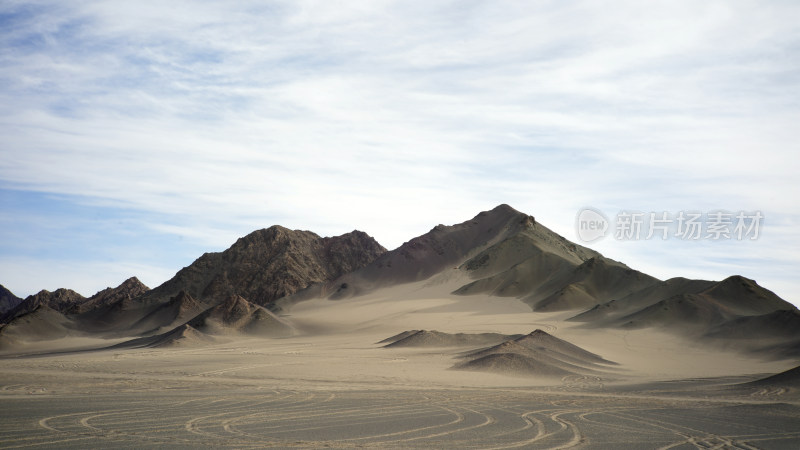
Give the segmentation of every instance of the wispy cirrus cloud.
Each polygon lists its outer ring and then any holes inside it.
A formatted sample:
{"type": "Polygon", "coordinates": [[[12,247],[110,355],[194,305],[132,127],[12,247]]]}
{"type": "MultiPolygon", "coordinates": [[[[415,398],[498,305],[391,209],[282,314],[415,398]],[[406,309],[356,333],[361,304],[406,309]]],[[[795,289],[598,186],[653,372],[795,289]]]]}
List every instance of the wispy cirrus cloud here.
{"type": "MultiPolygon", "coordinates": [[[[436,222],[455,223],[505,201],[573,239],[572,220],[579,207],[593,205],[613,215],[617,210],[760,209],[770,218],[797,220],[798,114],[800,33],[795,24],[800,8],[788,2],[591,2],[354,2],[294,1],[217,3],[179,2],[5,2],[0,9],[0,186],[8,217],[23,216],[17,201],[21,193],[59,194],[65,210],[53,215],[38,195],[30,195],[39,216],[56,217],[65,240],[88,208],[100,215],[135,211],[128,224],[139,248],[153,242],[182,256],[167,260],[139,253],[128,263],[151,267],[190,263],[192,251],[220,250],[250,230],[277,223],[331,235],[362,228],[390,248],[429,229],[436,222]]],[[[778,249],[796,246],[800,233],[792,227],[776,227],[754,246],[726,246],[729,263],[765,284],[783,283],[782,295],[799,302],[798,287],[782,268],[799,262],[778,249]],[[761,256],[756,266],[745,263],[755,251],[761,256]]],[[[711,260],[706,247],[606,242],[600,246],[609,256],[668,275],[686,266],[674,249],[699,261],[711,260]]],[[[0,237],[15,244],[2,247],[9,260],[27,260],[41,239],[23,219],[3,221],[0,237]]],[[[121,230],[82,223],[83,232],[106,237],[98,247],[119,248],[121,230]]],[[[1,281],[25,294],[33,291],[32,281],[13,285],[21,270],[7,264],[1,281]]],[[[51,237],[53,255],[72,260],[74,247],[51,237]]],[[[75,271],[102,287],[115,281],[88,269],[75,271]]],[[[107,253],[97,249],[91,263],[107,253]]]]}

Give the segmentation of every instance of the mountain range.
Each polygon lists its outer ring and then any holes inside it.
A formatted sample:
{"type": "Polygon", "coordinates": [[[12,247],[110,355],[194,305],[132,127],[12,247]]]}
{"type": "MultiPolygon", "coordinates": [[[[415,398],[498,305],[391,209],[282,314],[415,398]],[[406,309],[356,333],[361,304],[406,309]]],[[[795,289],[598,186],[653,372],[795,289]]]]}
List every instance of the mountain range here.
{"type": "MultiPolygon", "coordinates": [[[[464,281],[451,291],[452,297],[477,296],[519,299],[534,313],[561,313],[565,320],[581,327],[625,329],[653,328],[710,343],[782,358],[800,356],[800,311],[751,279],[735,275],[720,281],[678,279],[660,280],[561,237],[528,215],[503,204],[458,225],[439,225],[389,252],[365,232],[355,231],[335,237],[320,237],[315,233],[276,226],[252,232],[221,253],[205,253],[166,282],[151,290],[133,276],[115,288],[105,289],[88,298],[68,289],[43,291],[21,300],[0,285],[0,349],[11,351],[27,343],[69,336],[93,336],[129,340],[120,346],[164,346],[206,342],[229,334],[279,337],[304,332],[293,324],[290,312],[295,305],[309,299],[345,300],[386,288],[448,277],[464,281]]],[[[499,357],[486,354],[473,365],[505,363],[499,357]]],[[[507,348],[522,342],[508,341],[507,348]]],[[[535,357],[528,348],[525,358],[535,357]]]]}

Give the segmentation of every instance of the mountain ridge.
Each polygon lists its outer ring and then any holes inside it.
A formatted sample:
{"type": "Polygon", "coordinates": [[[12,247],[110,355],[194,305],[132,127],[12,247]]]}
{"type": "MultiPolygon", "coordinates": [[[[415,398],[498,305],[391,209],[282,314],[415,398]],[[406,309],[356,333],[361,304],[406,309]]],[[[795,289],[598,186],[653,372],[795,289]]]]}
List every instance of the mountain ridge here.
{"type": "Polygon", "coordinates": [[[43,291],[24,300],[3,318],[0,337],[13,334],[15,341],[24,340],[23,323],[36,330],[46,330],[48,325],[64,332],[110,337],[149,336],[192,341],[202,333],[224,334],[224,329],[238,332],[250,330],[248,323],[264,325],[261,335],[295,332],[290,320],[283,319],[296,303],[311,299],[342,300],[360,296],[379,289],[415,283],[435,278],[455,280],[449,295],[511,298],[528,305],[531,313],[564,312],[567,321],[586,328],[655,328],[716,343],[734,338],[740,328],[765,339],[773,350],[782,354],[800,354],[800,317],[797,308],[750,279],[735,274],[721,281],[691,280],[677,277],[664,282],[562,237],[536,221],[534,217],[503,204],[463,222],[449,226],[438,225],[389,252],[366,233],[357,230],[335,237],[322,237],[310,231],[290,229],[277,225],[251,232],[220,253],[205,253],[158,287],[150,290],[134,277],[87,298],[71,290],[43,291]],[[224,308],[240,311],[250,318],[241,322],[225,319],[224,308]],[[14,332],[5,329],[15,319],[14,332]]]}
{"type": "Polygon", "coordinates": [[[182,269],[173,277],[142,298],[143,303],[162,301],[184,291],[200,301],[232,295],[240,295],[257,304],[264,305],[316,283],[337,277],[364,265],[387,250],[367,234],[357,230],[335,237],[322,237],[310,231],[292,230],[276,225],[268,228],[254,231],[239,239],[225,251],[217,253],[206,253],[190,265],[182,269]]]}

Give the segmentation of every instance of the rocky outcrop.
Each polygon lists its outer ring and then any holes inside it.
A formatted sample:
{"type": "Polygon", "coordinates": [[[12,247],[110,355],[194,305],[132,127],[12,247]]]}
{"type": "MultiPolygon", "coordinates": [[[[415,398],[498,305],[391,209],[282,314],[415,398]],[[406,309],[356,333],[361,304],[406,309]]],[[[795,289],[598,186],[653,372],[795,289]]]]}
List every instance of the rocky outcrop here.
{"type": "Polygon", "coordinates": [[[111,305],[121,302],[127,302],[151,290],[135,277],[131,277],[115,288],[107,288],[99,292],[82,302],[78,303],[62,312],[69,314],[79,314],[101,306],[111,305]]]}
{"type": "Polygon", "coordinates": [[[87,300],[85,297],[70,289],[60,288],[53,292],[42,290],[36,294],[27,297],[14,308],[7,312],[0,321],[0,323],[8,323],[13,319],[34,311],[39,307],[44,306],[51,310],[64,314],[73,309],[79,304],[87,300]]]}
{"type": "Polygon", "coordinates": [[[162,303],[182,291],[209,305],[213,305],[233,295],[238,295],[258,305],[265,305],[317,283],[328,281],[365,266],[387,251],[365,232],[357,231],[334,237],[321,237],[311,231],[291,230],[278,225],[259,230],[237,240],[235,244],[221,253],[206,253],[189,266],[181,270],[170,280],[143,296],[142,301],[146,303],[162,303]]]}

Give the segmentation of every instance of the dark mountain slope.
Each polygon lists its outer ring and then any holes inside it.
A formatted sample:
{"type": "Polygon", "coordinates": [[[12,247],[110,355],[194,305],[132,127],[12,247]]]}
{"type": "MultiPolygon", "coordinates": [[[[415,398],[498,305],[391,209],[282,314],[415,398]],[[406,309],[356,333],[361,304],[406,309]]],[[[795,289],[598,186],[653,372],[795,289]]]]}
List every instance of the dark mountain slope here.
{"type": "Polygon", "coordinates": [[[206,253],[189,266],[181,270],[171,279],[142,297],[142,302],[152,304],[163,303],[183,291],[207,305],[212,305],[232,295],[239,295],[259,305],[267,305],[275,300],[317,283],[325,282],[365,266],[387,250],[365,233],[356,231],[339,236],[323,238],[309,231],[291,230],[278,226],[274,226],[267,229],[258,230],[238,240],[233,246],[221,253],[206,253]]]}
{"type": "Polygon", "coordinates": [[[43,290],[33,295],[27,297],[14,308],[7,312],[0,321],[0,323],[8,323],[13,319],[34,311],[41,306],[45,306],[50,309],[63,314],[74,309],[81,303],[87,300],[85,297],[70,289],[60,288],[53,292],[43,290]]]}
{"type": "Polygon", "coordinates": [[[273,336],[285,336],[293,333],[293,327],[288,323],[263,307],[250,302],[238,295],[233,295],[221,303],[207,310],[190,320],[187,324],[198,331],[209,334],[224,334],[241,333],[250,335],[273,336]]]}
{"type": "Polygon", "coordinates": [[[91,310],[97,308],[121,302],[129,301],[151,290],[135,277],[131,277],[115,288],[107,288],[99,292],[82,302],[78,303],[64,311],[65,314],[80,314],[91,310]]]}
{"type": "Polygon", "coordinates": [[[14,308],[22,302],[22,299],[18,297],[6,288],[0,284],[0,318],[4,315],[9,311],[14,308]]]}
{"type": "Polygon", "coordinates": [[[592,326],[603,326],[616,319],[636,312],[668,298],[682,294],[699,294],[714,285],[714,281],[700,280],[692,280],[684,278],[673,278],[668,280],[659,282],[620,298],[599,304],[586,311],[575,316],[568,320],[579,322],[584,322],[592,326]]]}
{"type": "Polygon", "coordinates": [[[258,230],[239,239],[228,249],[219,253],[206,253],[176,274],[172,279],[132,300],[125,299],[95,308],[80,317],[93,331],[110,335],[126,335],[149,334],[163,327],[172,327],[181,319],[187,319],[186,315],[176,314],[175,306],[168,303],[182,292],[191,298],[199,307],[188,308],[195,312],[212,307],[233,296],[240,296],[258,305],[268,305],[275,300],[313,285],[327,281],[366,265],[386,250],[366,233],[355,231],[340,236],[323,238],[309,231],[292,230],[279,226],[273,226],[267,229],[258,230]]]}
{"type": "Polygon", "coordinates": [[[204,306],[191,296],[185,292],[181,291],[167,302],[159,305],[149,313],[133,325],[131,329],[143,330],[147,333],[160,331],[163,328],[170,329],[186,322],[200,313],[204,310],[204,306]]]}

